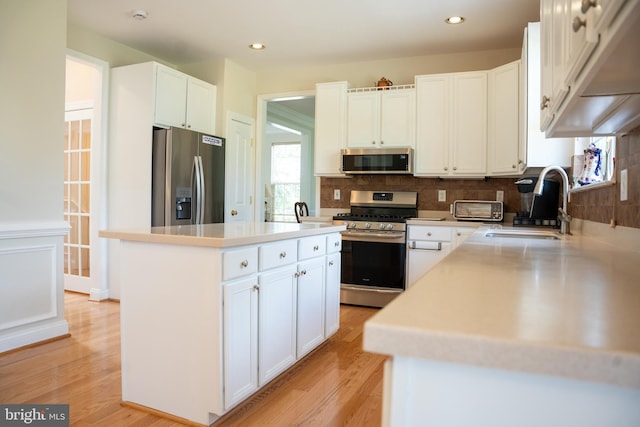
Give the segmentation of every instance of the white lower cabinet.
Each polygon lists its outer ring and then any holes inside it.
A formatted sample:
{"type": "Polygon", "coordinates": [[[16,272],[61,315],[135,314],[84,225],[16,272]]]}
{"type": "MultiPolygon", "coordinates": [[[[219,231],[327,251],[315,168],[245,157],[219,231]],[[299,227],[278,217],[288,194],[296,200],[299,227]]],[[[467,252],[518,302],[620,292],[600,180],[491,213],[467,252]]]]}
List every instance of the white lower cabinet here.
{"type": "Polygon", "coordinates": [[[259,303],[258,307],[259,349],[258,361],[259,365],[259,384],[264,385],[293,364],[296,360],[296,317],[297,284],[296,275],[297,271],[296,266],[292,265],[275,271],[259,275],[259,303]]]}
{"type": "Polygon", "coordinates": [[[224,305],[223,334],[223,346],[224,350],[223,361],[225,367],[224,386],[224,406],[225,410],[230,408],[250,395],[258,389],[258,284],[255,276],[251,278],[225,284],[223,290],[224,305]]]}
{"type": "Polygon", "coordinates": [[[340,315],[340,293],[341,255],[339,251],[326,256],[325,304],[326,308],[325,317],[325,338],[327,338],[335,333],[339,329],[340,315]]]}
{"type": "Polygon", "coordinates": [[[408,225],[407,238],[407,288],[411,287],[412,285],[459,245],[475,231],[476,227],[420,226],[422,225],[408,225]]]}
{"type": "Polygon", "coordinates": [[[305,355],[318,345],[324,341],[325,295],[325,280],[324,257],[300,263],[298,267],[297,290],[297,357],[299,358],[305,355]]]}
{"type": "Polygon", "coordinates": [[[224,406],[225,412],[238,404],[284,371],[323,342],[329,336],[337,331],[339,324],[340,246],[340,233],[315,236],[229,250],[223,253],[223,277],[228,280],[223,282],[223,348],[224,406]]]}

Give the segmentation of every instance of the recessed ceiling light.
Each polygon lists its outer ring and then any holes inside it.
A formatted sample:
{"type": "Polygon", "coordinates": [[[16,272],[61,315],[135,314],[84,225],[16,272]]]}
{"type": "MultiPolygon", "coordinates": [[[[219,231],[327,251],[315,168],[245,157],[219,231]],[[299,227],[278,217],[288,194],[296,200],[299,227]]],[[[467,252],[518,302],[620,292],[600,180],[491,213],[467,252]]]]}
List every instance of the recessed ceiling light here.
{"type": "Polygon", "coordinates": [[[132,17],[137,20],[144,20],[148,17],[148,13],[144,10],[136,10],[132,12],[132,17]]]}
{"type": "Polygon", "coordinates": [[[451,24],[460,24],[464,22],[465,18],[461,16],[451,16],[445,20],[446,23],[451,24]]]}
{"type": "Polygon", "coordinates": [[[249,49],[250,48],[254,50],[262,50],[266,48],[266,47],[264,44],[260,43],[253,43],[249,45],[249,49]]]}

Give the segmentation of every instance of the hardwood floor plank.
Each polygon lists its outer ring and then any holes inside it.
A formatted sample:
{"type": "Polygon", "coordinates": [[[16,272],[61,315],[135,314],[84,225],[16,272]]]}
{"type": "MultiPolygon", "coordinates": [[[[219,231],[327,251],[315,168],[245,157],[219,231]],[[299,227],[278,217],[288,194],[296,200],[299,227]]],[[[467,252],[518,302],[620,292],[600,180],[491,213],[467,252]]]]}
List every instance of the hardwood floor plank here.
{"type": "MultiPolygon", "coordinates": [[[[183,424],[146,412],[121,405],[121,376],[119,303],[111,301],[90,302],[84,294],[65,293],[65,316],[69,322],[71,337],[0,355],[0,403],[57,403],[70,405],[71,425],[138,426],[171,427],[183,424]]],[[[378,310],[352,306],[341,306],[341,322],[339,331],[325,343],[288,371],[275,379],[251,398],[215,423],[215,427],[244,426],[380,426],[382,398],[382,374],[385,357],[362,352],[363,323],[378,310]]]]}

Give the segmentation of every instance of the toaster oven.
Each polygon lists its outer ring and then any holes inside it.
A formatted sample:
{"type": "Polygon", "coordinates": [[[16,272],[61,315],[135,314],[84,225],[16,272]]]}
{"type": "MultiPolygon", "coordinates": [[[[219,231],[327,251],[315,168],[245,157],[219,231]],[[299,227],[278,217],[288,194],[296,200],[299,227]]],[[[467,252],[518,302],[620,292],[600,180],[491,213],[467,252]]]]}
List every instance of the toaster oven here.
{"type": "Polygon", "coordinates": [[[475,221],[498,222],[503,221],[504,211],[503,202],[499,201],[458,200],[453,202],[451,215],[457,220],[475,221]]]}

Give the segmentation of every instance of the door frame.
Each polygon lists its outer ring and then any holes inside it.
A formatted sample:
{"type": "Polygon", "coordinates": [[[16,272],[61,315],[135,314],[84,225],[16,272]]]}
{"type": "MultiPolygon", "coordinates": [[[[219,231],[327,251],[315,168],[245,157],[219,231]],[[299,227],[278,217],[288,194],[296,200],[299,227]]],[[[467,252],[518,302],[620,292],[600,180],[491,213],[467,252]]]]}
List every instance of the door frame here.
{"type": "Polygon", "coordinates": [[[107,228],[108,220],[106,212],[107,192],[107,182],[106,171],[107,159],[108,117],[109,71],[110,70],[108,62],[96,58],[71,49],[66,49],[66,57],[93,67],[97,73],[93,103],[91,165],[93,177],[98,177],[96,186],[92,177],[91,204],[92,219],[91,228],[91,274],[92,282],[88,300],[97,301],[109,299],[109,291],[107,271],[107,241],[98,237],[98,230],[107,228]]]}
{"type": "MultiPolygon", "coordinates": [[[[266,183],[261,182],[262,170],[262,155],[263,145],[266,139],[267,103],[282,98],[296,97],[301,96],[305,97],[316,96],[316,90],[304,90],[300,91],[257,95],[256,132],[255,165],[255,209],[254,219],[260,222],[264,222],[265,218],[264,208],[263,208],[265,200],[264,191],[259,191],[264,188],[266,183]]],[[[316,176],[315,183],[315,205],[319,213],[320,204],[320,178],[316,176]]]]}

